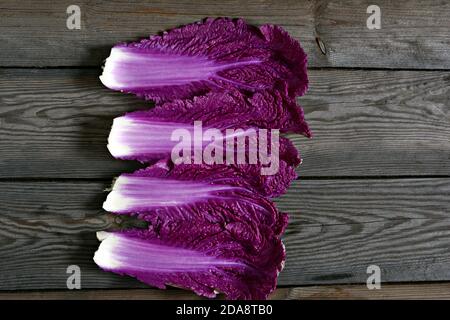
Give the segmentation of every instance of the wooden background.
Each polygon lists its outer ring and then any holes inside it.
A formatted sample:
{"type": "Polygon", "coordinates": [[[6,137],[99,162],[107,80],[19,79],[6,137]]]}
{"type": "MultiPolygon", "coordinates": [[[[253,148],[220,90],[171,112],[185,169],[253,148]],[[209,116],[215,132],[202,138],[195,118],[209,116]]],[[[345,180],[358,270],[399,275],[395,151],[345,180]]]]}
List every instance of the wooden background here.
{"type": "Polygon", "coordinates": [[[165,291],[149,289],[135,280],[100,271],[91,259],[98,245],[95,235],[96,230],[130,226],[133,221],[108,215],[100,209],[108,186],[115,175],[138,168],[137,163],[113,160],[106,148],[106,140],[113,118],[127,111],[147,108],[146,104],[135,97],[107,90],[98,80],[102,62],[115,42],[135,40],[162,30],[211,16],[243,17],[251,24],[273,23],[282,25],[302,44],[309,56],[311,86],[307,94],[298,99],[315,134],[314,140],[292,137],[305,159],[299,170],[300,178],[278,202],[280,208],[290,213],[291,222],[285,236],[288,258],[273,298],[450,298],[450,254],[450,37],[450,1],[388,0],[367,1],[197,0],[134,1],[132,5],[119,1],[26,1],[0,0],[0,298],[140,298],[195,298],[191,293],[173,289],[165,291]],[[373,1],[381,7],[382,26],[381,30],[368,30],[366,9],[373,1]],[[381,266],[382,290],[366,290],[367,267],[372,264],[381,266]],[[68,265],[80,265],[82,290],[68,291],[66,285],[68,265]],[[66,7],[75,3],[81,7],[81,30],[68,30],[66,7]],[[318,42],[325,48],[325,54],[319,49],[318,42]]]}

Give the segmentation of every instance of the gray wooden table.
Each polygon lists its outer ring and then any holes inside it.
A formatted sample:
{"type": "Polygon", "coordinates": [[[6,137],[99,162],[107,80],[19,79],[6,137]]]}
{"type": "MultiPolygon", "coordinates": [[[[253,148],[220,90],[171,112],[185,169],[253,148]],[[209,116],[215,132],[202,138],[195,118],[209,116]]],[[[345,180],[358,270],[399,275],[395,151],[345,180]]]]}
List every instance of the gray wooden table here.
{"type": "Polygon", "coordinates": [[[138,39],[162,30],[211,16],[243,17],[252,24],[272,23],[281,25],[300,41],[309,55],[311,89],[299,101],[315,134],[314,140],[292,137],[305,161],[298,171],[300,178],[278,202],[278,206],[290,214],[290,224],[284,239],[287,249],[286,266],[279,279],[279,288],[272,298],[450,298],[450,252],[450,46],[450,1],[388,0],[308,1],[255,0],[137,1],[130,5],[119,1],[76,1],[81,10],[81,30],[66,27],[68,1],[20,1],[0,0],[0,298],[194,298],[192,294],[179,290],[162,291],[149,289],[135,280],[100,271],[91,259],[99,243],[94,236],[97,230],[126,226],[135,222],[107,215],[101,208],[106,188],[117,174],[140,167],[135,163],[113,160],[106,148],[106,140],[113,118],[127,111],[147,108],[147,104],[133,97],[108,90],[99,83],[100,66],[114,43],[138,39]],[[378,265],[381,270],[382,290],[367,290],[368,265],[378,265]],[[381,7],[381,29],[367,29],[367,9],[371,3],[381,7]],[[81,290],[67,290],[68,265],[78,265],[81,269],[81,290]]]}

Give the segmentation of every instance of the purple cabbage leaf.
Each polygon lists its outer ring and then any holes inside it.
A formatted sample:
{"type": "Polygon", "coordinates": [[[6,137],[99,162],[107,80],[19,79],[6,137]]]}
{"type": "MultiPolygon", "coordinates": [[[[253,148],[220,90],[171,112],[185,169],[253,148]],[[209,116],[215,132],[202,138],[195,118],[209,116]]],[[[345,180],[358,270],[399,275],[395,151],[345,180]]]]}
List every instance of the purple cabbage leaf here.
{"type": "Polygon", "coordinates": [[[203,21],[191,24],[133,43],[116,45],[107,59],[100,79],[105,86],[111,89],[135,94],[146,99],[161,101],[189,98],[214,90],[220,90],[232,88],[250,92],[275,89],[281,84],[289,98],[305,94],[308,83],[306,68],[307,58],[299,43],[288,35],[280,26],[264,25],[258,28],[248,25],[241,19],[217,18],[209,18],[203,21]]]}
{"type": "Polygon", "coordinates": [[[194,219],[204,219],[224,223],[231,221],[243,221],[249,225],[264,226],[271,229],[274,234],[279,235],[284,231],[288,219],[287,214],[280,212],[270,200],[260,194],[258,190],[260,183],[258,174],[252,177],[244,175],[231,166],[181,165],[172,166],[170,162],[161,161],[145,169],[139,170],[131,174],[122,174],[114,181],[112,189],[103,205],[106,211],[117,214],[127,214],[148,221],[155,217],[163,219],[174,217],[190,217],[194,219]]]}
{"type": "Polygon", "coordinates": [[[233,222],[223,225],[203,220],[164,219],[155,221],[148,229],[134,229],[118,232],[98,232],[98,238],[102,241],[94,257],[96,264],[106,271],[132,276],[149,285],[163,289],[168,285],[191,290],[200,295],[211,298],[215,297],[217,293],[224,293],[227,299],[265,299],[275,288],[278,274],[284,265],[285,251],[281,240],[272,234],[269,229],[251,230],[245,223],[233,222]]]}
{"type": "Polygon", "coordinates": [[[108,141],[108,148],[113,156],[123,159],[144,161],[159,153],[166,154],[171,150],[175,143],[170,138],[174,130],[179,129],[193,130],[194,121],[201,121],[204,128],[227,129],[237,129],[249,126],[270,129],[279,129],[281,133],[292,132],[299,133],[311,138],[311,132],[304,118],[303,111],[293,100],[287,99],[278,91],[271,93],[267,92],[257,93],[248,98],[239,92],[234,90],[229,92],[215,92],[189,100],[177,100],[163,104],[147,111],[140,111],[129,113],[114,120],[108,141]]]}

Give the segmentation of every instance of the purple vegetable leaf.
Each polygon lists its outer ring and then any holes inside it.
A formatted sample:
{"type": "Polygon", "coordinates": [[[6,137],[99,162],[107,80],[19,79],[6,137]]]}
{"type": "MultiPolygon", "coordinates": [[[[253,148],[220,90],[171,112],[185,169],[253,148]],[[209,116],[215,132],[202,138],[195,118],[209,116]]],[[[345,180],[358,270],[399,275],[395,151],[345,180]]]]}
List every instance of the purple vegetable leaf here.
{"type": "Polygon", "coordinates": [[[168,219],[164,221],[155,222],[147,231],[137,229],[113,233],[99,232],[98,237],[102,241],[94,257],[94,261],[104,270],[135,277],[145,283],[163,289],[168,285],[192,290],[199,295],[213,298],[218,293],[224,293],[227,299],[265,299],[275,289],[277,276],[283,266],[285,254],[282,241],[267,230],[256,231],[249,229],[246,224],[235,222],[224,225],[210,223],[206,220],[196,221],[168,219]]]}
{"type": "Polygon", "coordinates": [[[135,94],[144,98],[159,101],[168,101],[180,98],[188,98],[214,90],[229,88],[236,88],[246,91],[271,90],[285,82],[286,93],[291,97],[304,94],[308,84],[306,68],[307,56],[297,41],[293,39],[280,26],[266,25],[257,28],[246,24],[242,19],[209,18],[204,21],[188,25],[133,43],[117,45],[113,48],[109,57],[106,61],[101,80],[105,86],[112,89],[135,94]]]}
{"type": "Polygon", "coordinates": [[[219,223],[227,223],[240,221],[255,228],[268,228],[276,235],[280,235],[286,227],[288,218],[286,214],[279,212],[271,201],[261,195],[258,188],[261,183],[257,178],[251,177],[231,166],[183,165],[176,165],[171,168],[168,162],[160,161],[154,165],[131,174],[122,174],[116,180],[102,207],[107,211],[117,214],[135,215],[142,219],[149,221],[157,217],[164,219],[176,218],[187,219],[196,219],[219,223]]]}

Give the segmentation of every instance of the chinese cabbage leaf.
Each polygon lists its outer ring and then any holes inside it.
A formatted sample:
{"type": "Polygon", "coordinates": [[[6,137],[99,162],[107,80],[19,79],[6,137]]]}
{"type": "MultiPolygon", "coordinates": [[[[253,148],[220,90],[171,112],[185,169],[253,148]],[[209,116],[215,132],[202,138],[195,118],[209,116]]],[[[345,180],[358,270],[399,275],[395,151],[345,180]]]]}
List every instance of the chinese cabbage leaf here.
{"type": "Polygon", "coordinates": [[[286,214],[278,211],[274,204],[266,198],[260,195],[258,189],[261,183],[259,175],[248,176],[231,166],[181,165],[171,166],[170,162],[160,161],[154,165],[131,174],[122,174],[115,180],[112,189],[103,205],[104,210],[117,214],[125,214],[135,216],[148,221],[157,217],[164,220],[172,218],[204,220],[219,223],[227,223],[240,221],[257,229],[258,226],[268,228],[276,235],[280,235],[286,227],[288,218],[286,214]]]}
{"type": "Polygon", "coordinates": [[[288,35],[280,26],[264,25],[259,28],[248,25],[241,19],[217,18],[209,18],[203,21],[188,25],[133,43],[117,45],[111,49],[111,53],[105,64],[101,80],[106,87],[157,101],[168,101],[180,98],[189,98],[213,90],[235,88],[244,91],[272,90],[281,83],[286,85],[286,94],[291,97],[304,94],[308,84],[306,68],[307,58],[299,43],[288,35]]]}
{"type": "Polygon", "coordinates": [[[163,289],[169,285],[191,290],[200,295],[211,298],[215,297],[217,293],[224,293],[227,299],[265,299],[275,289],[277,276],[283,266],[285,255],[283,244],[279,238],[274,236],[268,229],[252,230],[243,222],[231,222],[227,224],[212,223],[206,220],[178,220],[166,219],[153,222],[148,230],[134,229],[121,232],[99,232],[98,237],[102,241],[94,257],[94,261],[104,270],[135,277],[146,284],[163,289]]]}

